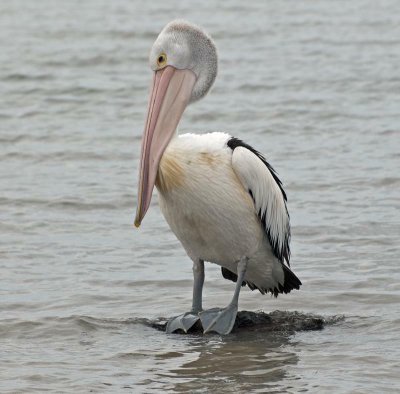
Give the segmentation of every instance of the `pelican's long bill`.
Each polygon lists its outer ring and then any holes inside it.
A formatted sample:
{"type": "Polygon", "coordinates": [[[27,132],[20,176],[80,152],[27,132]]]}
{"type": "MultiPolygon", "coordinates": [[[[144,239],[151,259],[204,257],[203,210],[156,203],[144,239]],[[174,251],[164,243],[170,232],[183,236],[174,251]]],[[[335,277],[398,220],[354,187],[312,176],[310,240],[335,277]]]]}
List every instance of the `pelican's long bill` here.
{"type": "Polygon", "coordinates": [[[139,175],[138,202],[135,221],[135,226],[139,227],[149,207],[160,161],[164,151],[168,145],[175,132],[180,119],[186,107],[190,100],[193,88],[196,81],[196,75],[190,70],[179,70],[171,66],[168,66],[154,73],[148,108],[147,118],[142,143],[140,169],[139,175]]]}

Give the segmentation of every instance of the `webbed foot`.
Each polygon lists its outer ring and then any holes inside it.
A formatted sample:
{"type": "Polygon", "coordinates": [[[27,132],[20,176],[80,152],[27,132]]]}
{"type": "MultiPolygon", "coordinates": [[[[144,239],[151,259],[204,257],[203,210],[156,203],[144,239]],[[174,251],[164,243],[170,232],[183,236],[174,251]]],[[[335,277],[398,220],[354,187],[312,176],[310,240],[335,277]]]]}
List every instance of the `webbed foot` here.
{"type": "Polygon", "coordinates": [[[204,311],[200,313],[200,318],[203,328],[203,332],[206,333],[213,331],[218,333],[222,335],[226,335],[230,333],[235,323],[237,313],[238,309],[237,305],[231,304],[225,308],[213,308],[209,310],[204,311]]]}
{"type": "Polygon", "coordinates": [[[181,330],[186,333],[190,330],[189,329],[193,327],[197,321],[199,321],[200,317],[196,314],[192,312],[188,312],[183,314],[169,320],[166,327],[166,332],[168,333],[172,333],[176,331],[181,330]]]}

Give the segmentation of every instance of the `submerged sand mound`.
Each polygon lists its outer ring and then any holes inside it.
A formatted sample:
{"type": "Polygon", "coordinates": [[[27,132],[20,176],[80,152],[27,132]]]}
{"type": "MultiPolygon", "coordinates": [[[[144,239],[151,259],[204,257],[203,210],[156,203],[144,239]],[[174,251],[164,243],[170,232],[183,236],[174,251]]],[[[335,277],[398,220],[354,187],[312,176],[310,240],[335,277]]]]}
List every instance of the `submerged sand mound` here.
{"type": "MultiPolygon", "coordinates": [[[[237,315],[234,327],[232,333],[248,330],[253,330],[270,332],[293,333],[298,331],[321,330],[327,325],[333,324],[344,319],[344,316],[337,316],[325,317],[318,315],[293,311],[281,311],[278,310],[268,313],[261,311],[251,312],[253,311],[239,311],[237,315]]],[[[148,321],[148,325],[161,331],[165,331],[168,319],[162,318],[153,321],[148,321]]],[[[190,329],[190,333],[202,333],[201,323],[199,322],[190,329]]]]}

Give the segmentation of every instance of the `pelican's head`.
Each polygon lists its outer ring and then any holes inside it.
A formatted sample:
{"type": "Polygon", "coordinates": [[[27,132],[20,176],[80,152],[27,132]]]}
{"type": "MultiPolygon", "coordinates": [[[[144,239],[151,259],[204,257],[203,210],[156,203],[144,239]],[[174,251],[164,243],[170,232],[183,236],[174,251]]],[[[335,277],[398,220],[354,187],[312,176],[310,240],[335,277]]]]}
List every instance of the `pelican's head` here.
{"type": "Polygon", "coordinates": [[[187,105],[205,96],[211,87],[217,74],[217,54],[215,46],[210,37],[197,26],[179,20],[171,22],[163,29],[153,45],[150,55],[150,67],[154,71],[146,122],[142,143],[141,158],[139,178],[138,203],[135,221],[135,226],[139,226],[149,207],[159,165],[162,156],[175,132],[181,117],[187,105]]]}

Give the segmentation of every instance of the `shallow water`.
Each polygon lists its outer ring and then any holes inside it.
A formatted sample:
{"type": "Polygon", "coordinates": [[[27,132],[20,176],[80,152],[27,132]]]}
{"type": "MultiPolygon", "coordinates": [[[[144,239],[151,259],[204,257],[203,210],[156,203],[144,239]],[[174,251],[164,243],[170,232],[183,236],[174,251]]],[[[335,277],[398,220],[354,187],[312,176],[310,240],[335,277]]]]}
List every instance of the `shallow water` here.
{"type": "MultiPolygon", "coordinates": [[[[314,2],[266,1],[204,1],[198,4],[176,1],[166,3],[113,1],[24,2],[0,2],[0,183],[0,380],[2,393],[63,392],[292,392],[345,393],[398,392],[400,384],[400,275],[399,271],[400,111],[400,15],[398,1],[323,1],[314,2]],[[191,264],[159,212],[156,198],[140,230],[133,229],[138,161],[150,73],[146,62],[149,48],[162,26],[175,17],[184,17],[205,27],[215,38],[220,54],[220,73],[211,95],[187,110],[180,131],[227,131],[263,151],[285,182],[292,224],[292,267],[303,283],[302,289],[276,299],[243,289],[240,309],[301,311],[330,317],[344,314],[345,318],[320,330],[291,333],[242,332],[226,336],[167,335],[150,327],[146,321],[181,313],[190,307],[192,279],[191,264]]],[[[232,294],[233,284],[223,279],[217,266],[206,265],[205,307],[225,305],[232,294]]]]}

